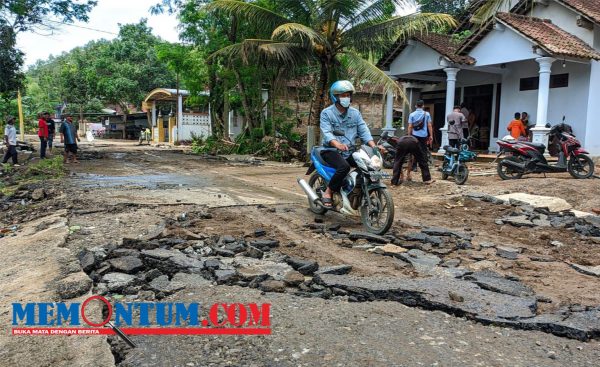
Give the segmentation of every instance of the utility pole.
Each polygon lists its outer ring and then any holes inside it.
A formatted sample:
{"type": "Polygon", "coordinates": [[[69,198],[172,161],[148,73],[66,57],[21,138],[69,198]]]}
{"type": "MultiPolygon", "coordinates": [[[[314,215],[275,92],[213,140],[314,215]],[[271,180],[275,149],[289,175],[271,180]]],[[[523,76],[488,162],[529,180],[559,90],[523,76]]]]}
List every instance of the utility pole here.
{"type": "Polygon", "coordinates": [[[18,91],[18,100],[17,98],[18,104],[19,121],[20,131],[20,137],[21,141],[24,141],[24,121],[22,105],[22,99],[20,89],[18,91]]]}

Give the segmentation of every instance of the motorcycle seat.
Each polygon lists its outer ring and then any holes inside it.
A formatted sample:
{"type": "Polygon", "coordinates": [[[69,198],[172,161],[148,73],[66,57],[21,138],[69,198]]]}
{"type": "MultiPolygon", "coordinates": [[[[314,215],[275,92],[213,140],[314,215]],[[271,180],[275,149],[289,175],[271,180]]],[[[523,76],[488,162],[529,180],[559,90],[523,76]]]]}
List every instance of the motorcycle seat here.
{"type": "Polygon", "coordinates": [[[456,148],[448,146],[444,146],[443,149],[447,152],[453,154],[458,153],[461,151],[457,148],[456,148]]]}
{"type": "Polygon", "coordinates": [[[334,151],[337,149],[333,148],[317,147],[313,147],[313,156],[318,160],[320,164],[324,166],[329,167],[329,165],[324,161],[322,157],[322,153],[328,151],[334,151]]]}
{"type": "Polygon", "coordinates": [[[532,147],[537,149],[538,150],[543,151],[547,148],[546,147],[545,145],[541,143],[527,142],[521,142],[524,144],[532,147]]]}

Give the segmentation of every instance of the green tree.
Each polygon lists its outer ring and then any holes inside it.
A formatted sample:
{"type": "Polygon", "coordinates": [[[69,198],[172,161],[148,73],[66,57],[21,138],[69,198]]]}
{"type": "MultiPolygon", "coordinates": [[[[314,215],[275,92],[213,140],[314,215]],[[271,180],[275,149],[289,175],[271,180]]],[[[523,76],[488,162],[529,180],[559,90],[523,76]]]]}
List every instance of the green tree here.
{"type": "Polygon", "coordinates": [[[21,87],[24,79],[21,70],[23,62],[23,53],[16,48],[16,37],[17,33],[29,30],[33,27],[40,25],[45,27],[52,28],[49,18],[54,17],[55,21],[60,22],[87,21],[89,13],[98,1],[92,0],[83,1],[67,0],[2,0],[0,4],[0,94],[12,92],[21,87]]]}
{"type": "Polygon", "coordinates": [[[255,62],[262,64],[281,65],[288,68],[315,62],[319,68],[315,117],[319,115],[325,104],[328,87],[335,79],[351,76],[357,81],[369,81],[386,89],[402,93],[398,85],[373,63],[374,57],[382,53],[397,40],[416,33],[427,32],[432,28],[456,24],[451,16],[444,14],[419,13],[406,16],[389,16],[390,3],[396,7],[412,6],[415,2],[406,0],[372,0],[368,1],[352,0],[341,1],[337,0],[277,0],[279,13],[257,3],[232,0],[216,0],[205,6],[206,11],[217,14],[222,13],[244,20],[254,29],[267,29],[271,31],[270,38],[245,38],[243,41],[220,50],[215,55],[255,62]]]}
{"type": "Polygon", "coordinates": [[[419,6],[420,11],[430,13],[442,13],[449,14],[457,18],[461,17],[464,13],[469,5],[470,0],[418,0],[419,6]]]}

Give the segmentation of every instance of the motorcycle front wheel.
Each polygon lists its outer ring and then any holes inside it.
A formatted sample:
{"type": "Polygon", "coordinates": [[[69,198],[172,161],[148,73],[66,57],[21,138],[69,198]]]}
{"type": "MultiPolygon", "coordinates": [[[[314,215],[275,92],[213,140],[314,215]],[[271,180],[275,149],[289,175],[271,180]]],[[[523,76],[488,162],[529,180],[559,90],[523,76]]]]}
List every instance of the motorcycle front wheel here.
{"type": "Polygon", "coordinates": [[[362,204],[359,210],[361,216],[361,220],[368,232],[379,235],[383,235],[389,230],[393,223],[394,217],[394,206],[392,198],[390,194],[386,188],[376,188],[370,190],[368,194],[370,198],[370,206],[368,203],[367,199],[363,198],[362,204]]]}
{"type": "MultiPolygon", "coordinates": [[[[314,172],[311,176],[308,183],[311,188],[315,191],[320,198],[322,197],[322,193],[326,190],[327,184],[325,180],[321,175],[316,172],[314,172]]],[[[314,203],[309,200],[309,207],[312,212],[316,214],[321,215],[327,212],[327,209],[320,205],[314,203]]]]}
{"type": "Polygon", "coordinates": [[[457,166],[456,171],[454,175],[456,185],[461,185],[465,184],[467,180],[469,175],[469,171],[467,166],[461,163],[457,166]]]}
{"type": "Polygon", "coordinates": [[[587,179],[591,177],[594,173],[594,164],[591,158],[584,154],[580,154],[576,156],[572,156],[568,163],[567,169],[571,176],[577,179],[587,179]]]}

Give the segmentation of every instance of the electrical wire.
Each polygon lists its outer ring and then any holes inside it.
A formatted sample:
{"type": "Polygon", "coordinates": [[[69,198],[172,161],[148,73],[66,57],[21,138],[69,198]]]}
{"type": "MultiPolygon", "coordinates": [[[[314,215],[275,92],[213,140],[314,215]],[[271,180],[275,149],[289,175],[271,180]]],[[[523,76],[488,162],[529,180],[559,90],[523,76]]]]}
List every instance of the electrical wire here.
{"type": "Polygon", "coordinates": [[[102,33],[113,35],[118,35],[118,33],[111,32],[83,26],[69,23],[51,20],[47,20],[45,21],[50,22],[65,25],[78,28],[89,30],[102,33]]]}

